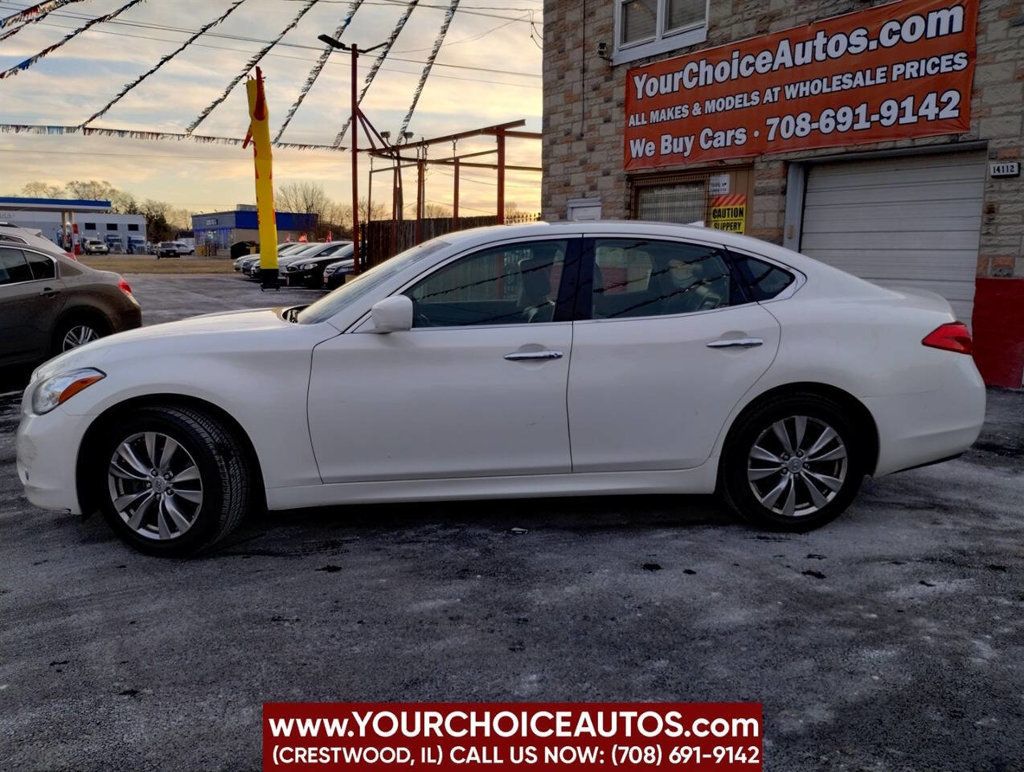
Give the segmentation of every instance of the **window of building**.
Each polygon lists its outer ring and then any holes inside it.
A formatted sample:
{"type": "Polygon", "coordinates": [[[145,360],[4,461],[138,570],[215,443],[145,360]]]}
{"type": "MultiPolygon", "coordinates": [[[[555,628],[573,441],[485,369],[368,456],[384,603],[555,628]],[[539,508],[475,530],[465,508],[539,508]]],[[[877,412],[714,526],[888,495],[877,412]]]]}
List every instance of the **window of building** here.
{"type": "Polygon", "coordinates": [[[130,232],[138,232],[139,230],[139,225],[137,224],[128,224],[126,229],[130,232]]]}
{"type": "Polygon", "coordinates": [[[96,223],[85,222],[84,225],[84,231],[95,231],[97,228],[96,223]]]}
{"type": "Polygon", "coordinates": [[[636,210],[638,219],[659,222],[668,222],[688,224],[704,221],[707,199],[705,180],[694,180],[664,185],[638,187],[636,195],[636,210]]]}
{"type": "Polygon", "coordinates": [[[118,224],[116,223],[107,223],[106,226],[106,230],[109,231],[117,231],[118,229],[118,224]]]}
{"type": "Polygon", "coordinates": [[[706,41],[709,0],[616,0],[616,37],[613,63],[617,64],[664,53],[706,41]]]}

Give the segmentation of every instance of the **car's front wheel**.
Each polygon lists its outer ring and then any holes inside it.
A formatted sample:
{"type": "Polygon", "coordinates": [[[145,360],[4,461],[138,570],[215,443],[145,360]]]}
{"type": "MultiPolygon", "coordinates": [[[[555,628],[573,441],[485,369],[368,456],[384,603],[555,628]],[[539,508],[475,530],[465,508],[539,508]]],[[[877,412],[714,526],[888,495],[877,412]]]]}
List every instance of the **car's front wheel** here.
{"type": "Polygon", "coordinates": [[[727,503],[743,517],[757,525],[779,530],[803,531],[821,526],[839,516],[854,499],[866,471],[865,445],[851,418],[839,403],[824,396],[801,394],[780,397],[758,406],[741,417],[729,437],[723,455],[719,487],[727,503]]]}
{"type": "Polygon", "coordinates": [[[252,471],[240,440],[216,418],[191,408],[142,408],[119,420],[104,436],[92,473],[97,484],[100,507],[110,526],[123,540],[143,552],[167,556],[188,556],[211,546],[235,529],[252,503],[252,471]]]}

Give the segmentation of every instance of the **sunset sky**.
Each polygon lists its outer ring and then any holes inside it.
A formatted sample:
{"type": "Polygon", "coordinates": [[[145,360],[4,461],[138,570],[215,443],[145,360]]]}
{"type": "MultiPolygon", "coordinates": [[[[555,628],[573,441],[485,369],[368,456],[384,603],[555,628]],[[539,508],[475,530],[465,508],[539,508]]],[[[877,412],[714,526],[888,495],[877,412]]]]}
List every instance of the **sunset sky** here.
{"type": "MultiPolygon", "coordinates": [[[[524,118],[527,130],[540,131],[542,0],[463,0],[409,126],[417,140],[524,118]]],[[[254,201],[251,152],[233,146],[76,136],[35,136],[0,133],[0,195],[15,194],[25,183],[37,180],[59,184],[71,179],[102,179],[141,198],[156,198],[197,212],[225,209],[254,201]]],[[[94,26],[25,71],[0,81],[0,124],[79,125],[123,87],[232,5],[233,0],[145,0],[111,21],[94,26]]],[[[245,0],[235,12],[138,86],[91,127],[181,132],[241,73],[248,59],[279,34],[303,8],[306,0],[245,0]]],[[[449,4],[447,0],[421,0],[363,101],[363,109],[377,128],[396,135],[449,4]]],[[[263,60],[274,135],[323,48],[316,35],[333,34],[349,10],[350,0],[320,0],[263,60]]],[[[349,114],[349,58],[342,52],[334,53],[282,138],[285,142],[331,144],[349,114]]],[[[65,6],[0,43],[0,71],[7,70],[95,18],[122,7],[128,0],[83,0],[65,6]]],[[[350,155],[328,151],[275,149],[275,181],[320,181],[338,201],[350,201],[350,155]]],[[[385,41],[406,8],[406,0],[365,0],[342,39],[365,48],[385,41]]],[[[244,137],[248,122],[244,79],[196,130],[196,134],[244,137]]],[[[464,215],[493,213],[495,190],[492,170],[464,170],[461,201],[464,215]]],[[[509,172],[506,198],[524,210],[539,211],[540,174],[509,172]]],[[[451,206],[451,170],[436,167],[428,173],[427,202],[451,206]]],[[[540,166],[540,142],[510,139],[508,163],[540,166]]],[[[0,0],[0,19],[35,4],[36,0],[0,0]]],[[[390,176],[377,174],[373,198],[390,201],[390,176]]],[[[494,148],[493,139],[460,142],[459,152],[494,148]]],[[[360,59],[360,86],[377,53],[360,59]]],[[[411,170],[406,175],[406,202],[415,186],[411,170]]],[[[432,150],[434,158],[452,154],[449,145],[432,150]]],[[[365,191],[368,160],[364,156],[360,183],[365,191]]]]}

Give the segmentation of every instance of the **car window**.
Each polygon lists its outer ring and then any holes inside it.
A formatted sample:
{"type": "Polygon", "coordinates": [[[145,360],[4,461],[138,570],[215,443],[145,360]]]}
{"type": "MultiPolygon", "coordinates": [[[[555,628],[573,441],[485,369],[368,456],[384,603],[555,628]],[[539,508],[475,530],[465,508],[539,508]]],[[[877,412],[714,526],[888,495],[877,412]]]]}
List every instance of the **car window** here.
{"type": "Polygon", "coordinates": [[[351,246],[347,244],[338,244],[327,247],[323,252],[319,253],[321,257],[334,255],[351,246]]]}
{"type": "Polygon", "coordinates": [[[38,280],[55,278],[56,270],[55,261],[51,258],[32,252],[25,252],[33,277],[38,280]]]}
{"type": "Polygon", "coordinates": [[[414,327],[439,327],[481,325],[502,325],[553,321],[568,242],[563,239],[519,243],[486,249],[459,259],[438,269],[406,292],[414,304],[414,327]]]}
{"type": "Polygon", "coordinates": [[[22,251],[4,247],[0,247],[0,284],[10,284],[33,280],[31,271],[22,251]]]}
{"type": "Polygon", "coordinates": [[[774,298],[795,281],[794,275],[779,267],[746,255],[731,252],[731,258],[746,285],[748,293],[752,300],[761,301],[774,298]]]}
{"type": "Polygon", "coordinates": [[[411,248],[375,266],[304,309],[295,317],[297,322],[303,324],[313,324],[326,321],[360,298],[370,293],[387,281],[413,266],[417,262],[450,245],[450,243],[441,238],[435,238],[411,248]]]}
{"type": "Polygon", "coordinates": [[[637,238],[633,239],[594,239],[594,269],[591,317],[597,319],[612,319],[672,315],[708,310],[743,302],[743,297],[731,275],[724,252],[716,247],[637,238]]]}

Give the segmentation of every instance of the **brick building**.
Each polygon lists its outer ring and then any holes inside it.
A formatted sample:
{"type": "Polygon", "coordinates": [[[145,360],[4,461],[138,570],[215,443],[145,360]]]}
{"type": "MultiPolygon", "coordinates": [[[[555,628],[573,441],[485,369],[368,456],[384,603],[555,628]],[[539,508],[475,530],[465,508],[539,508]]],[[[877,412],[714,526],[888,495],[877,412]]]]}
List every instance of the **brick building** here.
{"type": "Polygon", "coordinates": [[[920,286],[945,296],[963,320],[973,325],[978,365],[989,384],[1020,388],[1024,377],[1024,191],[1019,174],[1024,132],[1024,3],[1004,0],[903,0],[888,4],[857,0],[549,0],[545,3],[543,213],[548,220],[594,217],[694,221],[783,244],[880,284],[920,286]]]}

